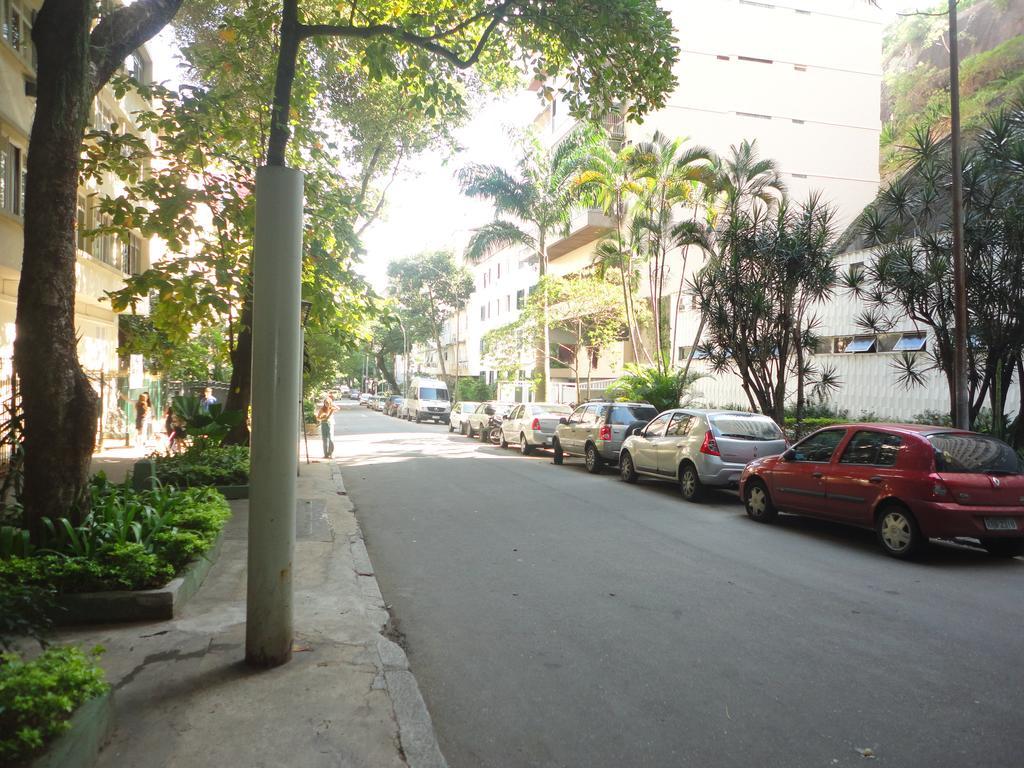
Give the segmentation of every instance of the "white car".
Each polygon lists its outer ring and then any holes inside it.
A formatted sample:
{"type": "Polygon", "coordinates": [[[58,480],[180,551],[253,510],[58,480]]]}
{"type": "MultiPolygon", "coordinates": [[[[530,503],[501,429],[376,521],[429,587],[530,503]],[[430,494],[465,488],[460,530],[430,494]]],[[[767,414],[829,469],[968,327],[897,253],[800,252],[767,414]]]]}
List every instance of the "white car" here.
{"type": "Polygon", "coordinates": [[[361,406],[368,407],[372,401],[373,395],[370,393],[366,392],[359,395],[358,400],[358,404],[361,406]]]}
{"type": "Polygon", "coordinates": [[[479,404],[473,412],[465,416],[465,428],[462,433],[471,438],[478,438],[483,442],[487,442],[492,417],[502,417],[514,408],[518,403],[490,400],[479,404]]]}
{"type": "Polygon", "coordinates": [[[524,403],[515,407],[502,422],[501,446],[506,447],[510,444],[518,445],[522,455],[528,455],[537,447],[549,448],[560,419],[568,417],[572,413],[572,409],[565,405],[549,403],[524,403]]]}
{"type": "Polygon", "coordinates": [[[462,401],[454,404],[451,410],[449,424],[449,432],[453,432],[457,431],[464,435],[467,416],[471,413],[479,406],[480,402],[462,401]]]}

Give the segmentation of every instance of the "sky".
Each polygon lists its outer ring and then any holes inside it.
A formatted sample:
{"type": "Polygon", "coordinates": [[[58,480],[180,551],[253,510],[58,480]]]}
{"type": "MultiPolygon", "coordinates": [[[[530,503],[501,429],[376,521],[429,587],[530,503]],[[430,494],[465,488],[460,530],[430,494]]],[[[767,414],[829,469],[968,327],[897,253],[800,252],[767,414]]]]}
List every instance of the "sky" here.
{"type": "MultiPolygon", "coordinates": [[[[385,212],[364,234],[364,254],[360,270],[377,290],[382,292],[386,282],[386,269],[389,262],[425,250],[455,248],[464,242],[473,228],[490,220],[491,208],[487,203],[468,199],[460,193],[454,174],[460,168],[474,162],[493,163],[510,168],[517,162],[508,137],[508,129],[529,123],[542,107],[536,94],[524,91],[487,104],[456,134],[463,151],[454,157],[446,157],[442,152],[428,152],[409,162],[390,188],[385,212]]],[[[174,59],[176,48],[173,33],[166,28],[149,46],[154,62],[155,79],[173,82],[178,80],[174,59]]],[[[882,14],[893,18],[896,12],[934,5],[926,0],[881,0],[882,14]]]]}

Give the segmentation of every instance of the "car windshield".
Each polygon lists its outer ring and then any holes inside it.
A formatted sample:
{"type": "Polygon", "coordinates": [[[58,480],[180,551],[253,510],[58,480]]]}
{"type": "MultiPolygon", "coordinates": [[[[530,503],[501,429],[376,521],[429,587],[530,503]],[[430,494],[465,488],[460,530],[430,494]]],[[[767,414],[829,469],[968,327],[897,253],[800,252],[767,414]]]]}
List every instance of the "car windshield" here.
{"type": "Polygon", "coordinates": [[[648,422],[658,415],[657,409],[653,406],[649,405],[616,405],[612,407],[610,416],[608,423],[612,425],[630,425],[637,421],[648,422]]]}
{"type": "Polygon", "coordinates": [[[710,417],[710,423],[720,437],[757,441],[776,440],[783,439],[783,434],[777,424],[770,418],[756,414],[747,415],[739,414],[724,414],[710,417]]]}
{"type": "Polygon", "coordinates": [[[449,398],[448,391],[442,388],[422,387],[419,390],[419,399],[424,400],[447,401],[449,398]]]}
{"type": "Polygon", "coordinates": [[[1011,447],[997,439],[981,435],[966,433],[940,433],[927,436],[935,450],[936,469],[940,472],[957,473],[1021,474],[1021,461],[1011,447]]]}

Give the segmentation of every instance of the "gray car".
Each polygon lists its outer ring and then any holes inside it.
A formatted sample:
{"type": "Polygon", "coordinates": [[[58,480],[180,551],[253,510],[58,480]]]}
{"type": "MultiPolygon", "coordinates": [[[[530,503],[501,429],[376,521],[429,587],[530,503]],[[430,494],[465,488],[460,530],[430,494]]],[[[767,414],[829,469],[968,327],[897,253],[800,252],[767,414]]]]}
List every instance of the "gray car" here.
{"type": "Polygon", "coordinates": [[[664,412],[642,429],[625,439],[620,458],[620,477],[627,482],[635,482],[640,475],[678,482],[684,500],[697,501],[705,487],[736,487],[745,465],[757,458],[781,454],[788,448],[783,432],[773,420],[761,414],[745,412],[695,409],[673,409],[664,412]]]}
{"type": "Polygon", "coordinates": [[[651,404],[603,401],[593,401],[578,406],[569,417],[559,424],[552,439],[552,446],[555,464],[561,464],[565,455],[583,456],[588,472],[599,473],[606,463],[618,464],[620,450],[630,428],[636,429],[657,416],[657,409],[651,404]]]}

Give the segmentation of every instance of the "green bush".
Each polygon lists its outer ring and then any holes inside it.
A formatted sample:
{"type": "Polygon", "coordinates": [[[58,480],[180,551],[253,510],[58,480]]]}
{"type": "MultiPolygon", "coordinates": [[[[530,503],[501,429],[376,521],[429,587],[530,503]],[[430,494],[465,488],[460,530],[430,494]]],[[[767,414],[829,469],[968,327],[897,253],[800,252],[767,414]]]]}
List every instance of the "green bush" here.
{"type": "Polygon", "coordinates": [[[103,672],[95,663],[99,653],[98,648],[88,656],[76,648],[52,648],[30,661],[24,661],[15,653],[0,654],[0,764],[11,765],[26,760],[41,751],[49,741],[69,727],[68,720],[76,708],[89,699],[104,693],[109,687],[104,680],[103,672]]]}
{"type": "Polygon", "coordinates": [[[188,563],[208,551],[230,515],[230,509],[223,497],[213,488],[176,489],[169,486],[139,493],[126,486],[112,486],[100,477],[93,484],[93,507],[80,526],[72,526],[65,518],[54,524],[49,520],[50,539],[30,556],[10,556],[0,559],[0,582],[50,588],[62,593],[153,588],[165,584],[188,563]]]}
{"type": "Polygon", "coordinates": [[[689,400],[689,390],[693,383],[702,378],[702,374],[685,373],[682,369],[661,371],[654,367],[631,364],[626,366],[626,372],[616,381],[611,389],[612,394],[620,399],[650,403],[660,412],[687,404],[683,401],[689,400]]]}
{"type": "Polygon", "coordinates": [[[53,625],[47,612],[53,606],[53,590],[24,583],[19,580],[10,580],[0,579],[0,648],[7,650],[11,649],[13,639],[17,637],[31,637],[42,644],[44,634],[53,625]]]}
{"type": "Polygon", "coordinates": [[[156,476],[161,483],[182,488],[213,485],[243,485],[249,482],[250,465],[248,448],[244,446],[215,446],[206,441],[201,441],[181,454],[154,457],[156,476]]]}

